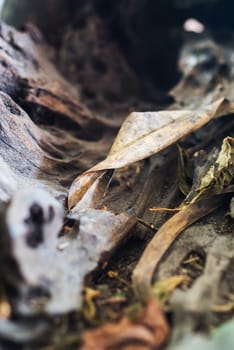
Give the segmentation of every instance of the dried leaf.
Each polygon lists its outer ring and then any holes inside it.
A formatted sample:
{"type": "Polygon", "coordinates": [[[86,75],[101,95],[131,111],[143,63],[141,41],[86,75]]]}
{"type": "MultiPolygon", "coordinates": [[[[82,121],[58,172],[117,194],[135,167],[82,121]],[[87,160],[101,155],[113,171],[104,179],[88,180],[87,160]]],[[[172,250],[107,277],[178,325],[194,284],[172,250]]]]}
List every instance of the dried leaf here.
{"type": "Polygon", "coordinates": [[[166,279],[158,281],[152,286],[152,291],[153,293],[163,305],[164,304],[167,302],[172,291],[184,282],[188,281],[188,277],[184,275],[179,275],[175,276],[172,276],[166,279]]]}
{"type": "Polygon", "coordinates": [[[234,104],[222,98],[209,105],[204,105],[198,110],[186,110],[149,112],[139,113],[135,112],[131,113],[126,119],[121,128],[109,153],[106,159],[90,169],[73,182],[68,198],[69,206],[75,205],[84,194],[83,182],[88,183],[86,177],[94,179],[99,175],[93,173],[111,169],[115,169],[123,167],[151,156],[166,148],[188,134],[198,129],[216,117],[225,115],[234,111],[234,104]],[[81,187],[78,183],[82,183],[81,187]]]}
{"type": "Polygon", "coordinates": [[[94,299],[98,297],[100,293],[98,292],[100,291],[89,288],[85,288],[84,299],[84,303],[82,311],[85,318],[85,319],[91,323],[93,323],[95,322],[96,310],[94,299]]]}
{"type": "Polygon", "coordinates": [[[103,171],[91,173],[84,174],[78,177],[72,184],[69,191],[68,200],[68,206],[69,210],[73,209],[72,211],[73,213],[78,212],[82,209],[91,208],[96,208],[100,202],[110,182],[112,176],[113,170],[103,171]]]}
{"type": "Polygon", "coordinates": [[[140,313],[134,321],[131,321],[125,316],[117,322],[107,324],[95,330],[85,332],[84,337],[84,343],[81,349],[84,350],[107,350],[111,348],[113,350],[129,350],[133,349],[146,350],[155,350],[160,348],[165,342],[168,336],[169,328],[160,306],[155,298],[150,298],[144,311],[140,313]]]}
{"type": "Polygon", "coordinates": [[[229,302],[225,304],[218,304],[212,305],[212,308],[211,308],[213,312],[220,313],[229,313],[233,311],[234,309],[234,302],[229,302]]]}
{"type": "Polygon", "coordinates": [[[154,273],[160,261],[171,245],[180,234],[184,230],[202,217],[208,214],[222,204],[226,197],[225,195],[218,195],[208,199],[201,199],[196,202],[186,206],[166,222],[159,230],[148,245],[133,272],[133,282],[134,288],[137,294],[141,299],[145,300],[152,294],[151,285],[154,273]]]}
{"type": "Polygon", "coordinates": [[[234,111],[234,104],[222,98],[207,106],[203,106],[198,110],[183,110],[171,111],[147,112],[141,113],[134,112],[129,115],[123,124],[109,153],[106,159],[87,171],[88,172],[100,171],[100,170],[120,168],[148,157],[159,152],[188,134],[200,128],[214,118],[223,115],[230,113],[234,111]]]}
{"type": "Polygon", "coordinates": [[[211,212],[220,205],[225,197],[225,192],[229,192],[228,186],[232,182],[234,174],[234,140],[230,137],[224,138],[224,140],[220,151],[216,160],[205,175],[201,178],[199,187],[194,189],[192,188],[190,193],[180,207],[180,211],[165,223],[159,230],[156,235],[148,245],[143,254],[133,273],[133,281],[135,285],[136,292],[143,298],[147,298],[147,295],[151,294],[150,287],[155,269],[163,256],[169,248],[173,242],[183,230],[204,216],[211,212]],[[216,194],[223,194],[224,194],[219,196],[216,194]]]}
{"type": "Polygon", "coordinates": [[[9,319],[11,315],[11,307],[7,298],[5,290],[1,287],[0,294],[0,319],[9,319]]]}
{"type": "Polygon", "coordinates": [[[226,137],[223,141],[221,149],[216,160],[210,167],[207,173],[202,177],[198,186],[194,189],[191,192],[186,199],[186,202],[194,202],[202,196],[221,193],[224,189],[226,187],[232,182],[234,175],[234,138],[230,137],[226,137]]]}

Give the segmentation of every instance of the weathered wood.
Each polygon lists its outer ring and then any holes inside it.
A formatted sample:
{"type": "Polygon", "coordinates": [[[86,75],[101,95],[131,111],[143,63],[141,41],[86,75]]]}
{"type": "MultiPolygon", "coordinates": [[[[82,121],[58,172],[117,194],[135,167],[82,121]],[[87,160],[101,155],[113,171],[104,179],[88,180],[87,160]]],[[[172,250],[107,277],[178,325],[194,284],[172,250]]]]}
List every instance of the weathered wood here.
{"type": "Polygon", "coordinates": [[[94,114],[79,101],[77,92],[58,72],[52,62],[53,50],[45,44],[39,32],[33,26],[28,26],[26,31],[21,32],[1,23],[0,40],[0,127],[0,201],[2,202],[1,227],[2,254],[1,273],[7,287],[14,290],[14,297],[10,296],[14,312],[26,315],[39,314],[59,314],[78,309],[82,306],[82,294],[85,278],[96,269],[104,256],[111,253],[130,232],[136,221],[125,214],[116,215],[112,212],[92,209],[74,213],[72,217],[73,228],[68,236],[63,231],[63,238],[59,237],[63,227],[64,216],[63,209],[67,210],[66,199],[69,186],[77,174],[94,164],[104,156],[119,122],[113,122],[94,114]]]}
{"type": "Polygon", "coordinates": [[[30,26],[27,32],[19,32],[12,28],[1,24],[0,43],[2,49],[0,53],[0,73],[1,107],[0,111],[1,125],[1,139],[2,147],[0,148],[1,166],[8,174],[8,178],[11,183],[6,186],[6,178],[2,172],[0,178],[0,187],[1,199],[7,199],[14,188],[23,181],[33,182],[37,181],[54,189],[56,194],[65,194],[67,188],[77,174],[94,164],[107,152],[108,142],[112,137],[109,130],[114,130],[118,124],[98,116],[94,116],[86,107],[79,102],[77,94],[72,87],[58,72],[51,61],[53,52],[43,41],[39,32],[34,27],[30,26]],[[108,130],[109,137],[105,135],[105,130],[108,130]]]}
{"type": "Polygon", "coordinates": [[[63,226],[63,210],[62,205],[44,190],[33,187],[17,191],[2,218],[2,248],[6,258],[2,260],[1,269],[3,273],[9,271],[4,277],[8,287],[14,287],[17,297],[13,297],[14,311],[25,315],[40,314],[60,314],[79,309],[82,304],[82,294],[85,277],[96,269],[101,259],[106,258],[128,233],[136,222],[125,214],[116,215],[107,211],[88,209],[76,215],[76,221],[73,228],[68,235],[59,236],[63,226]],[[14,261],[10,266],[15,266],[15,269],[8,269],[9,261],[14,261]]]}

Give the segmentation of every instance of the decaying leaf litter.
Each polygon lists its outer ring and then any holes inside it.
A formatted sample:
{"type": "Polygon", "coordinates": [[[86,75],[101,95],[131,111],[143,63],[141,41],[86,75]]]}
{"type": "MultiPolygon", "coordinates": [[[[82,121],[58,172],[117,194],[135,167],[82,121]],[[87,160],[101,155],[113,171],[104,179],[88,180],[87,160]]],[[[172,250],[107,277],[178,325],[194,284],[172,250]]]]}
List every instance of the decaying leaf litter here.
{"type": "MultiPolygon", "coordinates": [[[[1,85],[1,165],[2,169],[1,186],[2,212],[1,219],[4,235],[2,242],[4,253],[2,266],[3,292],[2,305],[9,306],[12,318],[1,321],[0,334],[3,339],[12,340],[12,332],[14,328],[14,341],[20,343],[37,341],[48,330],[63,328],[62,315],[82,309],[82,292],[89,276],[89,283],[94,290],[91,317],[86,321],[97,326],[102,323],[100,316],[104,312],[103,321],[119,320],[114,324],[110,323],[99,330],[101,335],[109,328],[117,347],[153,349],[165,341],[168,333],[168,326],[163,318],[164,337],[161,341],[157,338],[158,324],[149,323],[154,330],[153,335],[143,330],[142,338],[137,332],[144,327],[133,320],[131,324],[122,313],[127,313],[125,306],[154,295],[153,284],[178,275],[182,283],[174,284],[182,289],[176,293],[169,289],[166,310],[174,316],[174,328],[181,326],[183,318],[187,320],[188,333],[198,326],[203,318],[204,330],[218,324],[226,316],[231,317],[232,310],[217,312],[231,303],[232,288],[231,267],[233,257],[230,239],[232,220],[226,215],[233,190],[233,122],[232,73],[222,74],[220,68],[224,63],[231,68],[230,58],[233,48],[222,48],[211,40],[193,43],[187,56],[182,50],[180,65],[184,77],[171,93],[176,101],[164,110],[148,112],[133,112],[126,118],[112,146],[113,137],[121,120],[111,121],[104,117],[94,116],[91,111],[79,103],[70,85],[53,69],[45,51],[49,50],[35,28],[29,27],[27,32],[21,33],[2,24],[1,40],[5,50],[2,56],[4,72],[13,71],[12,81],[19,80],[22,84],[23,92],[19,97],[9,89],[8,80],[1,85]],[[176,182],[177,151],[175,142],[180,142],[194,161],[194,176],[191,180],[191,191],[185,199],[178,193],[176,182]],[[218,208],[223,208],[215,217],[215,223],[210,216],[201,233],[194,238],[194,231],[200,231],[196,225],[183,232],[189,225],[218,208]],[[199,63],[199,53],[204,47],[208,48],[207,60],[215,58],[215,64],[205,77],[206,67],[203,61],[199,63]],[[121,269],[121,258],[116,262],[119,251],[109,263],[109,257],[120,244],[122,255],[129,255],[121,269]],[[167,221],[165,212],[149,211],[153,208],[174,208],[178,211],[167,221]],[[130,334],[123,339],[118,334],[122,324],[129,327],[130,334]],[[187,68],[186,59],[191,54],[197,55],[194,66],[187,68]],[[99,129],[102,136],[97,141],[90,131],[99,129]],[[54,322],[54,315],[60,316],[60,328],[54,322]],[[24,70],[15,64],[14,60],[24,62],[24,70]],[[45,117],[50,117],[55,126],[50,126],[45,117]],[[67,120],[71,121],[71,128],[64,129],[67,120]],[[138,221],[146,223],[144,232],[138,221]],[[36,64],[39,56],[43,70],[36,64]],[[215,265],[220,267],[211,273],[211,267],[215,265]],[[82,170],[81,175],[69,186],[72,181],[82,170]],[[14,320],[14,314],[20,316],[19,321],[14,320]],[[182,233],[182,237],[174,242],[175,238],[182,233]],[[53,98],[62,102],[54,104],[53,98]],[[196,78],[196,90],[192,82],[196,78]],[[68,192],[68,207],[65,201],[68,192]],[[99,275],[89,275],[95,271],[99,275]],[[108,308],[102,307],[107,302],[108,308]],[[113,174],[113,170],[121,168],[113,174]]],[[[85,333],[83,348],[89,348],[95,333],[85,333]]],[[[80,334],[76,328],[74,338],[68,335],[64,344],[77,343],[80,334]]],[[[98,347],[104,349],[110,345],[100,343],[98,347]]],[[[58,345],[52,333],[50,342],[58,345]]],[[[77,328],[82,327],[77,320],[77,328]]],[[[66,329],[69,335],[69,324],[66,329]]]]}

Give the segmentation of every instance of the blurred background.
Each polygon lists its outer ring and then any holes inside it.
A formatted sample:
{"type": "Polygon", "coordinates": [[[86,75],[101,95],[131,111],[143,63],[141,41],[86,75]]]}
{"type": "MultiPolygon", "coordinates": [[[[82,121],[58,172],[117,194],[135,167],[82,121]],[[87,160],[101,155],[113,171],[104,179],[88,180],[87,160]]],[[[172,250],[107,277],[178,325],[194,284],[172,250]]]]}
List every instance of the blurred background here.
{"type": "Polygon", "coordinates": [[[233,14],[234,10],[234,2],[229,0],[118,0],[41,0],[0,0],[2,20],[19,28],[25,23],[29,21],[36,24],[50,43],[58,48],[64,45],[64,36],[67,35],[66,40],[70,42],[71,51],[75,51],[74,39],[69,39],[68,31],[83,30],[91,13],[101,17],[108,29],[108,34],[117,45],[132,68],[142,80],[146,90],[151,91],[153,86],[158,91],[165,91],[173,87],[180,77],[177,67],[177,59],[180,48],[186,39],[187,33],[190,29],[194,36],[207,34],[214,36],[216,40],[225,40],[231,35],[234,28],[233,14]],[[186,29],[185,22],[192,18],[202,24],[203,28],[198,34],[191,26],[186,29]]]}

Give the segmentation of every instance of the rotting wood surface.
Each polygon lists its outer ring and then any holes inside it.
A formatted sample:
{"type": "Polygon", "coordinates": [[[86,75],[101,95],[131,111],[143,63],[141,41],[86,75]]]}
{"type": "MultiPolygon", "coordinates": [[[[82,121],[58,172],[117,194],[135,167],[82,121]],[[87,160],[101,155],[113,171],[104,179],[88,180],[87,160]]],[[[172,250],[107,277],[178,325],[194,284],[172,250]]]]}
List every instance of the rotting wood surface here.
{"type": "MultiPolygon", "coordinates": [[[[81,103],[79,93],[60,75],[51,62],[53,51],[43,41],[39,32],[32,26],[28,26],[27,31],[19,32],[2,23],[0,41],[2,49],[0,53],[1,70],[0,118],[1,122],[0,153],[1,158],[0,197],[2,204],[1,224],[3,229],[2,245],[6,254],[1,265],[2,273],[7,288],[14,288],[16,292],[11,302],[15,312],[25,316],[39,315],[41,316],[63,314],[80,308],[82,301],[82,293],[86,277],[96,270],[100,262],[105,260],[121,243],[133,234],[138,215],[157,226],[165,222],[165,214],[149,213],[148,208],[153,206],[170,207],[178,203],[178,194],[175,188],[175,152],[173,148],[139,165],[140,171],[132,167],[128,187],[122,177],[121,170],[113,179],[121,185],[117,188],[110,184],[110,190],[103,203],[103,195],[110,178],[104,174],[104,185],[102,176],[91,175],[91,181],[85,184],[85,190],[89,190],[90,185],[94,185],[91,196],[82,190],[82,195],[73,197],[71,205],[75,209],[67,216],[67,198],[69,187],[76,177],[105,158],[108,152],[123,118],[110,119],[96,114],[81,103]],[[77,203],[82,198],[83,202],[77,208],[77,203]],[[12,263],[15,269],[9,269],[12,263]]],[[[169,110],[195,111],[202,106],[212,106],[215,101],[225,98],[232,103],[233,85],[232,72],[228,77],[219,73],[224,60],[230,67],[230,55],[221,50],[217,50],[217,45],[210,40],[207,44],[208,49],[207,60],[215,58],[215,65],[204,78],[204,62],[198,62],[188,70],[186,64],[186,48],[179,63],[185,75],[172,93],[175,99],[169,110]],[[192,78],[196,78],[198,87],[194,92],[192,78]]],[[[217,120],[213,127],[221,141],[223,135],[217,120]]],[[[10,338],[8,330],[2,326],[0,333],[3,337],[10,338]]],[[[225,102],[223,111],[219,111],[219,115],[227,114],[225,102]]],[[[233,123],[229,115],[228,123],[233,127],[233,123]]],[[[198,47],[202,50],[204,46],[195,43],[198,47]]],[[[201,134],[201,142],[205,140],[201,134]]]]}

